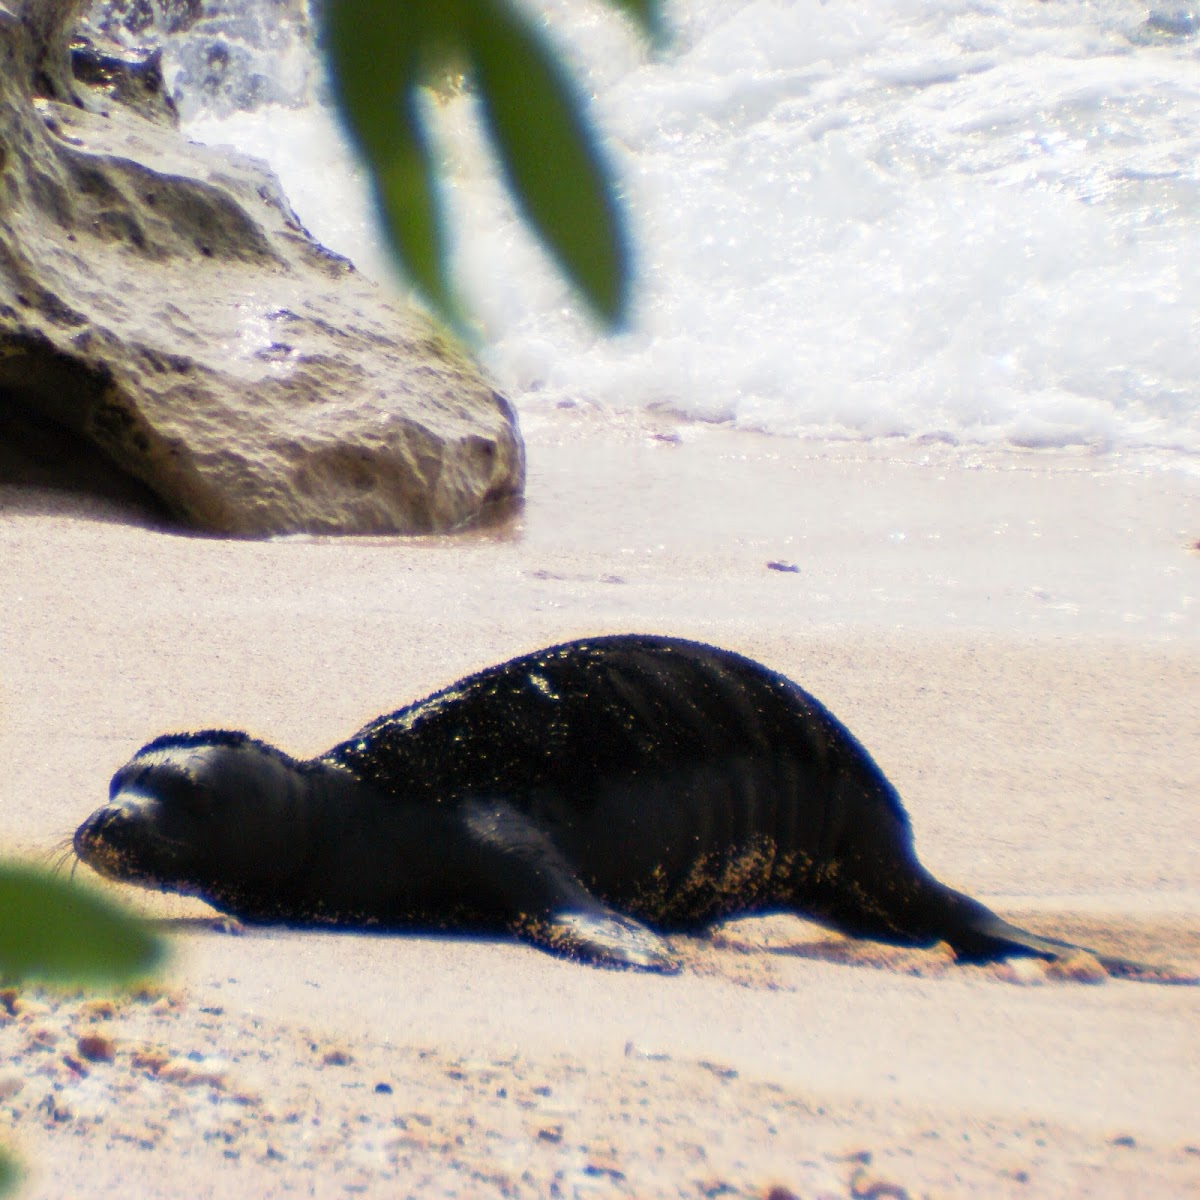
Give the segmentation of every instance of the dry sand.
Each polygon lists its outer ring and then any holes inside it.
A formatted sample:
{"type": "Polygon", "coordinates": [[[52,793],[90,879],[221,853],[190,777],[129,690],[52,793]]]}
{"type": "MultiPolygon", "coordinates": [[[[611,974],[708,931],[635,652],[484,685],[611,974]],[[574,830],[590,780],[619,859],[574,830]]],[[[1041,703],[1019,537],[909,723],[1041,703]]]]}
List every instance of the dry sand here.
{"type": "MultiPolygon", "coordinates": [[[[531,472],[527,510],[508,526],[449,539],[227,542],[156,531],[123,509],[45,492],[0,490],[0,850],[45,855],[104,797],[108,775],[155,733],[197,727],[245,727],[299,755],[319,752],[370,718],[483,665],[558,639],[634,629],[697,637],[760,657],[818,694],[864,741],[907,799],[923,861],[941,877],[1044,933],[1200,971],[1200,552],[1200,489],[1194,480],[1033,454],[982,459],[937,445],[893,454],[667,426],[594,427],[585,415],[527,421],[531,472]]],[[[673,979],[592,969],[501,940],[231,930],[196,902],[127,893],[173,935],[174,963],[154,990],[114,1001],[0,992],[0,1127],[28,1165],[26,1196],[715,1196],[1200,1195],[1200,989],[1056,975],[1034,965],[961,969],[936,951],[903,953],[843,942],[791,917],[732,922],[710,939],[675,939],[687,968],[673,979]]]]}

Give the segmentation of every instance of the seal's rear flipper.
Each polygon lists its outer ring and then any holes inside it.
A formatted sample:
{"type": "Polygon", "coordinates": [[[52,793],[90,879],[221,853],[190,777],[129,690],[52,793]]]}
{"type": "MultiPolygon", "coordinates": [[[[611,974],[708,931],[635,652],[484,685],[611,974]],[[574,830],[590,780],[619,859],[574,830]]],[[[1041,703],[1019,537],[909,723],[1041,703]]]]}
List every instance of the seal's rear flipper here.
{"type": "Polygon", "coordinates": [[[1184,972],[1168,965],[1148,964],[1098,952],[1072,943],[1035,934],[1004,920],[976,901],[961,896],[971,904],[965,928],[957,937],[949,939],[958,958],[963,961],[985,962],[1013,956],[1030,955],[1050,960],[1063,960],[1077,954],[1089,955],[1097,961],[1109,976],[1145,982],[1196,986],[1200,984],[1200,976],[1184,972]]]}
{"type": "Polygon", "coordinates": [[[477,859],[476,866],[492,895],[512,913],[509,924],[514,933],[548,950],[602,966],[623,967],[674,974],[680,967],[664,940],[635,919],[616,912],[587,889],[547,832],[520,810],[504,799],[469,797],[461,801],[465,828],[477,859]]]}

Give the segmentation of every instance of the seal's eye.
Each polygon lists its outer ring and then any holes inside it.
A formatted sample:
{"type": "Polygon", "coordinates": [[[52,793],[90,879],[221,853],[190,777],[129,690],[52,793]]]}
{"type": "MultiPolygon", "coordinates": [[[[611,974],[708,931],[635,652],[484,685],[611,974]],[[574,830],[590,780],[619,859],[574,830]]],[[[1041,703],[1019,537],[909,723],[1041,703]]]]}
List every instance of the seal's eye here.
{"type": "Polygon", "coordinates": [[[152,773],[143,786],[144,790],[157,797],[161,805],[166,809],[198,816],[206,813],[211,809],[212,791],[192,774],[180,769],[160,769],[152,773]]]}

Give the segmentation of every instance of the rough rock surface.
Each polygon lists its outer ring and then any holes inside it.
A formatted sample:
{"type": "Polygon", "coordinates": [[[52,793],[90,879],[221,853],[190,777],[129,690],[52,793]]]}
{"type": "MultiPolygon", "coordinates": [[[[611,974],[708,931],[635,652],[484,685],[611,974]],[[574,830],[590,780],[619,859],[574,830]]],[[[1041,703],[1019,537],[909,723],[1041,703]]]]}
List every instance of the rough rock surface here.
{"type": "Polygon", "coordinates": [[[116,100],[109,67],[92,88],[67,75],[65,36],[74,14],[73,0],[0,0],[0,437],[41,448],[45,476],[45,451],[61,432],[65,465],[89,442],[122,473],[148,487],[175,517],[204,530],[245,536],[302,531],[350,533],[424,532],[451,529],[521,495],[525,455],[512,409],[423,315],[389,302],[345,260],[319,247],[296,220],[272,175],[257,161],[189,144],[164,117],[154,121],[116,100]]]}

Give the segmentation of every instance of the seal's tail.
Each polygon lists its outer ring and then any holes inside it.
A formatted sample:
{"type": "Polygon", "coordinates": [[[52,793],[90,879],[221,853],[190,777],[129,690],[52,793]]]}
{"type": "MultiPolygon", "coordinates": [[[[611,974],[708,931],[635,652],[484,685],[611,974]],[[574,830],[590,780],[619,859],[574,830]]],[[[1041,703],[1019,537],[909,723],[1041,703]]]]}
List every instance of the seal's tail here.
{"type": "Polygon", "coordinates": [[[962,962],[986,962],[1014,956],[1028,955],[1050,960],[1061,960],[1076,954],[1087,954],[1096,960],[1110,976],[1167,984],[1200,985],[1200,976],[1169,966],[1143,963],[1103,953],[1065,941],[1036,934],[1008,922],[977,901],[946,887],[950,926],[944,936],[962,962]]]}

